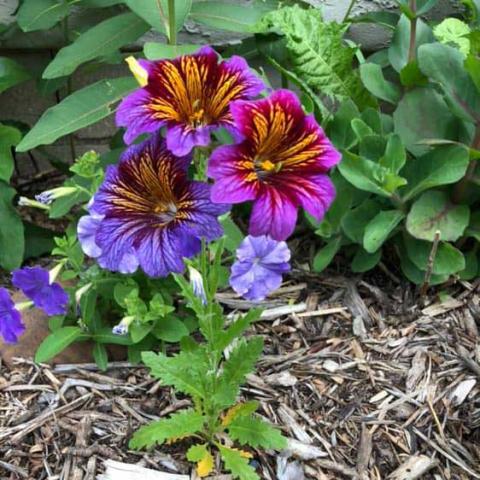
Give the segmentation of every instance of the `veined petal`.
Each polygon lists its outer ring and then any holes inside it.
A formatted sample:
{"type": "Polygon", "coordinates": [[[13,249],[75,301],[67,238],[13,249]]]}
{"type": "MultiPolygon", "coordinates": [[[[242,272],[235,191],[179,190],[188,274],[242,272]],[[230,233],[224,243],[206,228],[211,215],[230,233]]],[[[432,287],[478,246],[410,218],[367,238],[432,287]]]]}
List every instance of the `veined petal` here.
{"type": "Polygon", "coordinates": [[[297,218],[297,207],[293,204],[292,200],[278,190],[270,186],[263,185],[259,195],[254,202],[250,219],[249,228],[249,233],[254,236],[269,235],[274,239],[279,241],[287,239],[294,231],[297,218]]]}
{"type": "Polygon", "coordinates": [[[209,143],[211,130],[233,124],[229,109],[230,102],[240,99],[248,99],[257,95],[264,87],[263,82],[250,71],[245,60],[239,57],[233,57],[227,61],[219,61],[218,56],[211,47],[203,47],[195,54],[182,56],[172,60],[164,60],[152,62],[141,61],[141,66],[148,74],[148,84],[125,98],[118,109],[117,124],[128,128],[124,139],[128,144],[141,133],[151,132],[165,125],[167,126],[167,146],[177,155],[184,155],[197,145],[201,146],[209,143]]]}

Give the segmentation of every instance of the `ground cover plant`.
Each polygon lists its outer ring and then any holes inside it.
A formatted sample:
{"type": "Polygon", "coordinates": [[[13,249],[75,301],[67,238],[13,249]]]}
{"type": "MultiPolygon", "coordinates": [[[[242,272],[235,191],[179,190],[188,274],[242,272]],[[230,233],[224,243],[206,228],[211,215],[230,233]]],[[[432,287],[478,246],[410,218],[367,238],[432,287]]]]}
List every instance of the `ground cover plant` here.
{"type": "MultiPolygon", "coordinates": [[[[212,2],[125,2],[135,13],[122,13],[87,30],[57,54],[41,76],[65,81],[78,66],[116,52],[124,43],[94,54],[86,47],[103,32],[107,35],[120,21],[139,26],[135,38],[123,37],[127,44],[152,27],[165,34],[169,44],[146,44],[140,56],[123,55],[131,70],[131,78],[105,80],[73,93],[51,109],[27,132],[23,126],[3,124],[5,171],[2,184],[5,218],[13,236],[0,238],[5,244],[3,267],[12,270],[12,283],[28,300],[15,304],[6,288],[0,289],[0,332],[7,343],[22,341],[22,311],[34,307],[49,315],[51,333],[36,351],[36,361],[45,363],[74,342],[92,341],[95,361],[102,370],[108,368],[108,344],[124,345],[130,362],[144,362],[153,376],[192,400],[192,406],[139,429],[129,443],[135,449],[181,441],[200,478],[213,472],[217,452],[233,478],[256,479],[249,447],[282,450],[287,443],[280,433],[256,414],[257,402],[238,402],[240,387],[262,353],[262,338],[248,337],[248,327],[261,317],[261,308],[242,315],[226,313],[215,296],[226,287],[259,306],[291,270],[291,253],[287,244],[299,223],[307,224],[322,242],[310,264],[318,274],[339,257],[349,260],[352,272],[365,272],[396,257],[404,277],[426,289],[455,277],[468,280],[478,277],[478,159],[480,155],[479,4],[466,2],[465,18],[449,18],[431,26],[422,19],[436,1],[398,1],[400,13],[380,12],[338,23],[325,23],[319,10],[303,5],[260,1],[244,30],[252,35],[236,48],[217,53],[211,46],[177,45],[177,33],[187,16],[199,11],[216,23],[208,12],[222,7],[221,28],[234,28],[243,9],[212,2]],[[63,185],[17,201],[21,206],[40,209],[51,218],[66,218],[69,224],[64,236],[54,238],[53,268],[22,267],[24,229],[12,203],[16,193],[7,184],[13,171],[12,146],[20,153],[44,145],[113,113],[120,133],[108,154],[88,152],[75,160],[63,185]],[[351,22],[376,22],[393,31],[391,46],[366,58],[345,36],[351,22]],[[274,90],[264,72],[252,70],[241,53],[253,50],[280,72],[284,88],[274,90]]],[[[28,77],[24,70],[10,64],[17,71],[7,87],[28,77]]],[[[67,1],[53,24],[68,15],[67,1]]],[[[26,10],[17,17],[21,29],[26,10]]],[[[51,28],[52,17],[39,28],[51,28]]]]}

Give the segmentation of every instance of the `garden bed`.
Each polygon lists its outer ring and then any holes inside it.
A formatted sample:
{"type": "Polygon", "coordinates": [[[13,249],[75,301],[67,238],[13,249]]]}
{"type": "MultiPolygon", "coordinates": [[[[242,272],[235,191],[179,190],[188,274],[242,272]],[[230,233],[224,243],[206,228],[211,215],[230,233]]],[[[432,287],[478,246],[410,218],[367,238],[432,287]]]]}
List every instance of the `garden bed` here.
{"type": "MultiPolygon", "coordinates": [[[[250,375],[242,396],[261,402],[259,413],[281,427],[290,442],[293,453],[285,473],[285,458],[271,452],[253,452],[253,461],[261,478],[291,480],[305,478],[324,479],[356,478],[361,479],[480,479],[480,356],[476,319],[480,297],[477,293],[480,281],[458,283],[423,303],[412,290],[380,276],[355,283],[339,276],[326,279],[304,278],[283,287],[274,298],[266,317],[252,328],[265,339],[265,350],[255,375],[250,375]],[[285,306],[283,312],[298,312],[278,315],[277,300],[285,306]]],[[[127,445],[131,435],[140,425],[185,407],[189,401],[173,394],[148,375],[146,369],[120,362],[110,364],[108,372],[101,372],[90,364],[46,366],[19,358],[11,368],[1,365],[0,373],[0,479],[93,479],[104,470],[104,460],[112,460],[133,464],[159,471],[191,475],[191,466],[184,461],[186,441],[145,452],[130,451],[127,445]]],[[[237,308],[249,308],[248,302],[236,300],[224,294],[220,300],[237,308]]]]}

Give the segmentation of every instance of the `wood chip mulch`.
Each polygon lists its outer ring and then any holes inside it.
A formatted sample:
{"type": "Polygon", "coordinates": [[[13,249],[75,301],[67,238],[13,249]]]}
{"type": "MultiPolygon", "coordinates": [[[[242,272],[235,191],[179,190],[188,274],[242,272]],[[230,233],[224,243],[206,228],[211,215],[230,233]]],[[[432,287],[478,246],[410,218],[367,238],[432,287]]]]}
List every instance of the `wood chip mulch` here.
{"type": "MultiPolygon", "coordinates": [[[[289,442],[289,450],[280,454],[258,451],[253,461],[260,478],[270,480],[332,479],[449,480],[480,479],[480,338],[478,334],[480,315],[480,283],[459,282],[432,294],[429,301],[417,298],[412,288],[384,281],[354,281],[335,276],[321,282],[313,277],[286,286],[270,301],[262,319],[252,329],[265,338],[266,347],[257,372],[249,377],[242,395],[260,401],[262,415],[281,427],[289,442]]],[[[0,365],[0,479],[94,480],[104,469],[104,461],[110,460],[143,466],[153,470],[188,475],[180,478],[196,478],[184,458],[185,444],[163,446],[148,452],[136,452],[128,450],[128,439],[139,426],[189,405],[189,400],[178,397],[149,376],[145,369],[125,363],[113,363],[106,373],[88,364],[47,366],[20,359],[11,369],[0,365]]],[[[219,299],[228,307],[244,309],[251,305],[223,293],[219,299]]]]}

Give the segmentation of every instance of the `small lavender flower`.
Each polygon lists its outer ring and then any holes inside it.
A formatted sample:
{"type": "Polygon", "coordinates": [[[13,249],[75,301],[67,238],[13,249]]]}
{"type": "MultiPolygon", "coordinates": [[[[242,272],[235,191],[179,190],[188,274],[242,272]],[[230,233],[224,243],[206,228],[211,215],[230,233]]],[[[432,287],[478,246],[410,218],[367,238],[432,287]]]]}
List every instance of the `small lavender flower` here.
{"type": "Polygon", "coordinates": [[[122,319],[120,323],[116,325],[112,328],[112,333],[116,335],[123,336],[127,335],[128,333],[130,324],[132,323],[135,318],[134,316],[127,316],[122,319]]]}
{"type": "Polygon", "coordinates": [[[0,288],[0,334],[6,343],[15,343],[18,341],[18,337],[23,334],[25,330],[25,326],[22,322],[20,313],[12,300],[8,291],[4,288],[0,288]]]}
{"type": "Polygon", "coordinates": [[[20,289],[34,304],[36,307],[42,309],[48,316],[66,314],[69,297],[62,287],[51,278],[48,271],[39,267],[26,267],[15,271],[12,273],[12,282],[15,287],[20,289]]]}
{"type": "Polygon", "coordinates": [[[49,205],[55,200],[59,198],[73,194],[77,191],[77,187],[59,187],[49,190],[47,190],[39,194],[35,195],[35,200],[40,203],[44,205],[49,205]]]}
{"type": "Polygon", "coordinates": [[[290,270],[289,259],[290,261],[290,252],[285,241],[277,241],[266,235],[256,237],[248,235],[242,242],[236,252],[237,260],[232,266],[231,270],[230,283],[235,292],[247,299],[253,301],[261,301],[271,292],[279,288],[282,282],[282,275],[290,270]]]}
{"type": "Polygon", "coordinates": [[[201,299],[202,302],[205,306],[207,303],[207,299],[203,281],[203,279],[199,271],[194,268],[189,266],[190,283],[192,287],[194,294],[201,299]]]}

